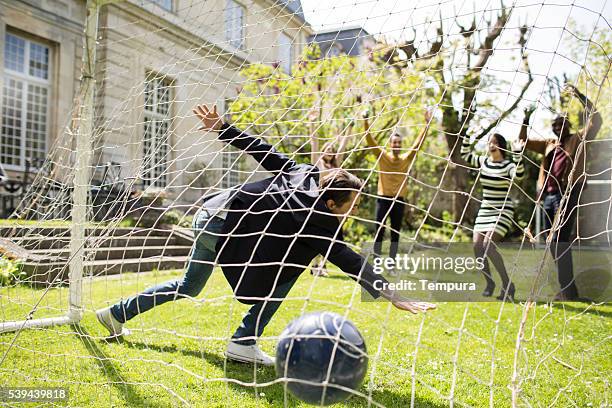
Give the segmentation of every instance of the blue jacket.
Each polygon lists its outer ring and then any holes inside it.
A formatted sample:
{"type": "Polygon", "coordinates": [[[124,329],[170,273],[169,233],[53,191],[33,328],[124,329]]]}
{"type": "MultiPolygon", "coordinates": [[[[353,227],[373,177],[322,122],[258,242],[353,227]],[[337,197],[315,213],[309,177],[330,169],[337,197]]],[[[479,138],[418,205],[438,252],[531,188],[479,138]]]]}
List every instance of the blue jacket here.
{"type": "Polygon", "coordinates": [[[274,176],[266,179],[236,187],[232,196],[228,214],[216,247],[218,256],[217,260],[237,299],[243,303],[255,303],[262,297],[269,296],[277,285],[290,281],[302,273],[315,256],[321,254],[355,280],[375,298],[380,296],[372,283],[377,280],[384,282],[383,278],[375,274],[364,258],[349,248],[344,242],[339,220],[327,207],[319,195],[319,171],[315,166],[298,163],[275,150],[272,146],[229,125],[223,124],[218,138],[249,154],[274,176]]]}

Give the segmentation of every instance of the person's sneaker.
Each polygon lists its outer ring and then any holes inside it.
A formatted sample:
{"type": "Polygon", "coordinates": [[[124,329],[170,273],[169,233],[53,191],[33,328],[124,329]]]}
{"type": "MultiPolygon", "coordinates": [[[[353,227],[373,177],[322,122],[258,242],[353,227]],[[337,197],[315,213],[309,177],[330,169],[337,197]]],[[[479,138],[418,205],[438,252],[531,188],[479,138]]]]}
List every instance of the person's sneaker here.
{"type": "Polygon", "coordinates": [[[115,319],[111,312],[110,307],[106,308],[95,311],[98,321],[109,331],[110,337],[116,337],[128,335],[130,334],[129,330],[123,327],[123,323],[120,322],[115,319]]]}
{"type": "Polygon", "coordinates": [[[228,359],[245,363],[255,363],[267,366],[275,366],[275,359],[264,352],[255,344],[251,345],[243,345],[230,341],[227,348],[225,355],[228,359]]]}
{"type": "Polygon", "coordinates": [[[326,268],[324,267],[320,267],[316,266],[318,267],[313,267],[311,270],[311,275],[315,276],[324,277],[328,277],[329,275],[326,268]]]}

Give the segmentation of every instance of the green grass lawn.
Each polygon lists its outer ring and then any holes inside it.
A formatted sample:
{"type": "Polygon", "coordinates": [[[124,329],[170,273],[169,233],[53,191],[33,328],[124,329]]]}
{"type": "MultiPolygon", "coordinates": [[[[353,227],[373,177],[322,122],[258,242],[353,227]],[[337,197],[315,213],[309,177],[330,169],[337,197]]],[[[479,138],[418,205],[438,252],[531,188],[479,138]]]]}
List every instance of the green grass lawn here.
{"type": "MultiPolygon", "coordinates": [[[[540,305],[530,310],[524,321],[524,335],[518,351],[515,346],[525,306],[499,303],[445,303],[426,315],[417,316],[396,310],[383,302],[366,303],[361,301],[359,288],[353,281],[335,273],[329,278],[314,278],[305,273],[268,327],[261,343],[263,350],[273,353],[277,337],[290,320],[307,311],[328,310],[347,314],[366,338],[370,359],[369,372],[359,393],[338,406],[358,407],[369,406],[408,407],[413,399],[415,407],[445,407],[453,401],[456,406],[511,406],[513,383],[518,406],[600,407],[608,404],[612,350],[610,343],[612,307],[572,303],[552,306],[540,305]]],[[[197,407],[268,407],[305,405],[285,392],[273,369],[228,362],[222,357],[225,345],[246,307],[231,299],[229,287],[220,273],[215,273],[197,302],[186,300],[164,305],[128,322],[133,334],[122,341],[107,341],[92,311],[154,283],[181,275],[181,271],[134,274],[86,281],[83,293],[87,311],[80,325],[29,330],[18,333],[0,334],[0,383],[4,386],[65,386],[70,390],[69,406],[183,406],[183,401],[197,407]]],[[[0,288],[0,313],[4,321],[23,317],[43,294],[43,289],[17,288],[0,288]]],[[[67,306],[67,288],[50,290],[43,298],[34,317],[57,315],[67,306]]]]}

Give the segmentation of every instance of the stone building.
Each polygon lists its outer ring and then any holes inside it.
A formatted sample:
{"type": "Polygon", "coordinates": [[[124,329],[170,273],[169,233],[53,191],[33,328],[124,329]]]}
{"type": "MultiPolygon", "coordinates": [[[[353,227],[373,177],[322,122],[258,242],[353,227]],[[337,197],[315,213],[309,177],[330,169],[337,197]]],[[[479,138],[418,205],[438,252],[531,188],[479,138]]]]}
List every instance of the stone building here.
{"type": "MultiPolygon", "coordinates": [[[[120,169],[122,178],[135,180],[138,188],[164,192],[176,202],[192,202],[210,186],[221,188],[237,183],[251,173],[254,164],[216,141],[214,135],[199,131],[191,110],[196,103],[217,103],[221,110],[235,97],[242,80],[239,71],[250,63],[276,64],[288,71],[312,32],[304,17],[299,0],[124,0],[109,2],[100,9],[96,69],[97,90],[96,95],[94,153],[94,175],[104,163],[113,162],[120,169]]],[[[0,86],[3,90],[1,105],[0,159],[6,178],[20,179],[28,160],[45,159],[52,151],[59,168],[72,149],[67,132],[79,83],[86,5],[86,0],[0,0],[0,86]]]]}

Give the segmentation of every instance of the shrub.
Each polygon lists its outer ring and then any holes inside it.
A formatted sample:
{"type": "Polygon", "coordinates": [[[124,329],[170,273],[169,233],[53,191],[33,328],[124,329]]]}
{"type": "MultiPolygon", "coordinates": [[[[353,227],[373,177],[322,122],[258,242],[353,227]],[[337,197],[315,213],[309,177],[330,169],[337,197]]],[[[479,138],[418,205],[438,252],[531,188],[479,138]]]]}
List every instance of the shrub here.
{"type": "Polygon", "coordinates": [[[180,212],[176,210],[171,210],[167,211],[162,215],[160,220],[160,224],[167,225],[179,225],[181,222],[183,218],[183,214],[180,212]]]}
{"type": "Polygon", "coordinates": [[[19,262],[7,258],[3,256],[0,256],[0,286],[11,286],[20,281],[25,274],[22,270],[21,266],[19,262]]]}

